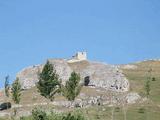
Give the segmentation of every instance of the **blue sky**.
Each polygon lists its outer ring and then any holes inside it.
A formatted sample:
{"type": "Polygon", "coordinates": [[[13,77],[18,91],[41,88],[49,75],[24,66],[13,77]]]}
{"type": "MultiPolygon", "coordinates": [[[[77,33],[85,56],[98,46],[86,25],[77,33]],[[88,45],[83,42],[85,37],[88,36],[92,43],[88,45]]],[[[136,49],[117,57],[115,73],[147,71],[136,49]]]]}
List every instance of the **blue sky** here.
{"type": "Polygon", "coordinates": [[[14,78],[16,73],[26,66],[42,63],[48,58],[68,58],[73,55],[77,51],[87,51],[89,60],[97,60],[113,64],[117,64],[128,63],[145,59],[156,58],[160,58],[160,0],[0,0],[0,72],[0,88],[3,84],[5,75],[10,74],[12,81],[14,78]]]}

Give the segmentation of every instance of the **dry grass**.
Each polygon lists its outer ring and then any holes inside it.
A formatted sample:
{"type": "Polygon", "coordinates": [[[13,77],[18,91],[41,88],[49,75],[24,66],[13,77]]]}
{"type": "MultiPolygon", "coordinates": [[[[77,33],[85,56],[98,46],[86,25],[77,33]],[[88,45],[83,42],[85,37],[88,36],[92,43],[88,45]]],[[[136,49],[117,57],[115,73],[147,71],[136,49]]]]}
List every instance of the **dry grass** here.
{"type": "MultiPolygon", "coordinates": [[[[128,106],[127,113],[127,120],[147,120],[145,119],[152,120],[159,120],[160,118],[160,68],[160,61],[148,61],[144,62],[138,63],[133,64],[136,65],[138,69],[123,69],[123,71],[127,78],[129,79],[130,83],[130,91],[135,91],[139,93],[141,94],[139,95],[145,96],[144,86],[146,80],[149,75],[148,74],[148,70],[152,68],[152,74],[150,76],[155,77],[155,81],[151,81],[151,92],[150,97],[151,101],[150,104],[146,103],[141,103],[134,105],[128,106]],[[142,107],[144,109],[144,113],[140,113],[139,111],[142,107]]],[[[93,120],[110,120],[111,118],[111,113],[112,107],[104,106],[93,106],[89,108],[85,108],[81,109],[88,119],[93,120]]],[[[38,93],[36,88],[32,88],[32,89],[24,91],[23,92],[21,102],[20,104],[24,105],[37,103],[46,102],[48,101],[38,93]]],[[[82,94],[84,94],[88,96],[95,96],[105,94],[108,94],[104,92],[101,92],[97,89],[92,88],[88,87],[83,87],[81,93],[82,94]]],[[[78,67],[78,65],[70,64],[71,67],[77,70],[81,70],[85,68],[89,63],[87,61],[83,61],[83,66],[80,62],[78,67]]],[[[124,118],[123,110],[121,107],[120,110],[114,114],[114,119],[117,120],[123,120],[124,118]]],[[[55,98],[55,100],[64,100],[66,99],[62,96],[58,95],[55,98]]],[[[30,110],[33,108],[31,107],[23,107],[19,110],[30,110]]],[[[68,109],[60,108],[62,107],[57,107],[57,109],[61,110],[68,111],[68,109]]],[[[1,102],[4,102],[5,100],[4,96],[1,96],[1,102]]],[[[47,109],[50,107],[46,106],[42,106],[47,109]]],[[[7,110],[6,112],[11,112],[11,110],[7,110]]],[[[52,107],[56,107],[54,106],[49,106],[52,107]]],[[[101,88],[100,90],[103,91],[101,88]]]]}
{"type": "Polygon", "coordinates": [[[154,79],[156,80],[151,80],[151,90],[150,99],[154,101],[153,102],[160,104],[160,61],[146,61],[144,62],[133,64],[137,66],[137,69],[123,69],[124,74],[125,74],[129,81],[131,86],[130,85],[130,90],[133,91],[135,91],[144,96],[145,95],[145,91],[144,89],[145,83],[149,76],[156,78],[154,79]],[[148,72],[151,68],[152,70],[151,74],[148,72]]]}

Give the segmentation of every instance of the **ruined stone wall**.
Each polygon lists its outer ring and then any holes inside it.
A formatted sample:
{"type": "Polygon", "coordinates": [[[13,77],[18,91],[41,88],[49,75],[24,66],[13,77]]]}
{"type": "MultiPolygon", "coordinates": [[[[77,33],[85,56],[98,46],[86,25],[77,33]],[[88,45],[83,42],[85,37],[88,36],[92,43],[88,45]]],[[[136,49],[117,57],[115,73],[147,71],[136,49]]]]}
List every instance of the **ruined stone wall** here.
{"type": "Polygon", "coordinates": [[[81,60],[87,60],[87,56],[86,52],[78,52],[76,55],[76,59],[81,60]]]}
{"type": "Polygon", "coordinates": [[[69,58],[68,63],[72,63],[81,61],[86,60],[87,60],[87,53],[85,52],[77,52],[75,56],[73,56],[70,60],[69,58]]]}

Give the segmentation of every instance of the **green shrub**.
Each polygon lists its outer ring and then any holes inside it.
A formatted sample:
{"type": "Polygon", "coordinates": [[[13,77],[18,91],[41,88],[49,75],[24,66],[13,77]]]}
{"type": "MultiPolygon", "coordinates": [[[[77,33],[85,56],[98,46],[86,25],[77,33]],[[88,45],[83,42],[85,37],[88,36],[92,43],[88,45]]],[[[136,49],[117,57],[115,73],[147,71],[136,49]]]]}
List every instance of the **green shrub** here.
{"type": "Polygon", "coordinates": [[[145,111],[145,109],[143,108],[139,108],[138,113],[144,113],[145,111]]]}
{"type": "Polygon", "coordinates": [[[118,108],[117,106],[115,109],[115,112],[119,112],[120,110],[119,106],[118,108]]]}
{"type": "Polygon", "coordinates": [[[45,111],[40,108],[34,108],[32,111],[32,115],[29,117],[21,117],[20,120],[86,120],[81,111],[74,111],[71,113],[56,113],[53,111],[49,112],[51,113],[47,115],[45,111]]]}
{"type": "Polygon", "coordinates": [[[26,120],[26,118],[24,117],[20,117],[20,120],[26,120]]]}
{"type": "Polygon", "coordinates": [[[95,116],[96,120],[100,119],[100,117],[97,113],[95,116]]]}
{"type": "Polygon", "coordinates": [[[34,108],[32,111],[32,116],[33,120],[48,120],[46,112],[40,108],[34,108]]]}
{"type": "Polygon", "coordinates": [[[156,78],[154,77],[153,76],[152,81],[156,81],[156,78]]]}
{"type": "Polygon", "coordinates": [[[20,120],[32,120],[32,118],[30,117],[20,117],[20,120]]]}
{"type": "Polygon", "coordinates": [[[50,115],[48,115],[48,120],[62,120],[63,114],[59,114],[52,111],[50,115]]]}
{"type": "Polygon", "coordinates": [[[80,114],[73,114],[69,113],[65,116],[63,116],[62,120],[85,120],[84,116],[83,116],[80,114]]]}
{"type": "Polygon", "coordinates": [[[87,120],[85,118],[82,114],[82,113],[78,111],[75,111],[71,113],[66,113],[68,114],[64,113],[60,113],[60,114],[52,112],[51,113],[48,117],[48,120],[87,120]]]}

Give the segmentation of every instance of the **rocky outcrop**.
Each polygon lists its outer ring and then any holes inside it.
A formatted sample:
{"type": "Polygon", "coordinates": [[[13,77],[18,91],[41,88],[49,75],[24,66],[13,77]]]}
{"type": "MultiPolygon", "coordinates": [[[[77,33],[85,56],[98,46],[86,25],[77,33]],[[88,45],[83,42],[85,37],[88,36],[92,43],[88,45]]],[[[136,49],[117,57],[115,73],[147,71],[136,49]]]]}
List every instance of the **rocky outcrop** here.
{"type": "Polygon", "coordinates": [[[80,72],[82,77],[84,78],[89,75],[90,81],[89,85],[93,86],[100,87],[110,90],[110,89],[116,91],[122,91],[120,92],[128,91],[129,86],[129,82],[128,81],[122,73],[122,71],[121,71],[115,66],[101,63],[95,62],[90,62],[89,66],[85,68],[85,69],[80,72]]]}
{"type": "Polygon", "coordinates": [[[23,89],[28,89],[35,86],[38,81],[38,75],[42,69],[43,67],[43,65],[38,65],[34,66],[31,66],[24,69],[17,74],[17,76],[19,79],[23,89]]]}
{"type": "Polygon", "coordinates": [[[134,104],[139,100],[142,98],[136,93],[129,93],[125,94],[118,94],[110,96],[106,95],[100,96],[86,96],[82,98],[83,97],[81,97],[77,99],[73,102],[72,102],[65,100],[58,100],[57,102],[57,100],[51,103],[54,104],[56,106],[60,106],[69,108],[72,107],[78,107],[82,108],[83,107],[87,107],[97,105],[109,105],[109,106],[114,104],[115,105],[127,105],[127,104],[129,105],[134,104]]]}
{"type": "MultiPolygon", "coordinates": [[[[123,92],[128,91],[129,87],[129,83],[125,76],[121,73],[123,72],[119,70],[117,66],[111,65],[106,64],[97,62],[85,61],[78,62],[72,63],[68,63],[67,60],[63,59],[49,59],[50,63],[52,63],[54,66],[57,72],[57,73],[62,81],[63,85],[67,81],[72,71],[76,71],[76,72],[80,73],[81,77],[81,82],[84,82],[86,76],[89,81],[89,86],[96,87],[104,88],[108,90],[118,91],[119,92],[123,92]]],[[[28,89],[34,86],[38,80],[38,73],[41,72],[42,69],[44,65],[42,64],[43,65],[38,65],[26,68],[17,74],[17,78],[18,76],[24,89],[28,89]]]]}
{"type": "Polygon", "coordinates": [[[135,103],[141,98],[139,94],[134,92],[130,92],[132,93],[128,93],[126,97],[126,102],[129,104],[134,104],[135,103]]]}
{"type": "MultiPolygon", "coordinates": [[[[40,64],[42,65],[37,65],[31,66],[27,68],[24,69],[17,74],[17,76],[19,79],[23,88],[24,89],[28,89],[35,86],[38,81],[38,74],[41,72],[44,65],[45,64],[40,64]]],[[[53,66],[55,67],[57,73],[62,81],[63,85],[67,79],[68,80],[69,77],[72,71],[70,67],[68,65],[66,61],[62,59],[49,59],[50,63],[54,65],[53,66]]]]}

